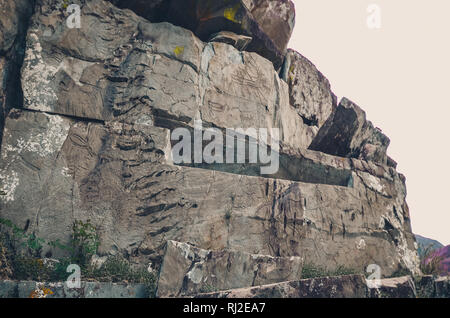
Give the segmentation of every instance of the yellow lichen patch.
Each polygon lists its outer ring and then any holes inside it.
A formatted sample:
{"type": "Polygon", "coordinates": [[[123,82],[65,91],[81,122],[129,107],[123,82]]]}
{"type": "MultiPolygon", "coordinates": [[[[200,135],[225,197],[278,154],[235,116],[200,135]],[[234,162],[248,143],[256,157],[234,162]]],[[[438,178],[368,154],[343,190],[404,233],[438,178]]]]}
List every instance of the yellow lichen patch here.
{"type": "Polygon", "coordinates": [[[229,20],[236,23],[240,23],[241,22],[236,19],[236,15],[240,7],[240,5],[238,4],[231,8],[226,8],[224,11],[224,17],[229,20]]]}
{"type": "Polygon", "coordinates": [[[289,73],[293,73],[295,69],[294,65],[291,65],[290,70],[289,68],[289,73]]]}
{"type": "Polygon", "coordinates": [[[37,290],[32,291],[29,297],[32,298],[46,298],[48,294],[49,295],[53,295],[54,294],[52,290],[48,288],[40,286],[35,289],[37,290]]]}
{"type": "Polygon", "coordinates": [[[177,46],[174,50],[175,55],[178,57],[184,53],[184,46],[177,46]]]}

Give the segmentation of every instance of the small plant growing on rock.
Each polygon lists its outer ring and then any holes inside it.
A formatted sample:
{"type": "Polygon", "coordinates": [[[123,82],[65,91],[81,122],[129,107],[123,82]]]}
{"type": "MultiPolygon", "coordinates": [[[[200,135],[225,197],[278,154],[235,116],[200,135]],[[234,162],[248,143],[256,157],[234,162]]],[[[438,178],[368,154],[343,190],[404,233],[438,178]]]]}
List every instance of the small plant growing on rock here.
{"type": "Polygon", "coordinates": [[[425,248],[424,255],[423,259],[422,259],[420,264],[420,268],[423,274],[428,275],[434,275],[436,276],[442,274],[444,271],[443,263],[444,257],[436,254],[435,250],[431,248],[433,246],[429,246],[425,248]]]}
{"type": "Polygon", "coordinates": [[[96,254],[99,244],[99,237],[97,233],[97,228],[88,220],[85,222],[78,220],[73,223],[72,232],[72,261],[80,265],[81,266],[85,266],[90,260],[93,255],[96,254]]]}

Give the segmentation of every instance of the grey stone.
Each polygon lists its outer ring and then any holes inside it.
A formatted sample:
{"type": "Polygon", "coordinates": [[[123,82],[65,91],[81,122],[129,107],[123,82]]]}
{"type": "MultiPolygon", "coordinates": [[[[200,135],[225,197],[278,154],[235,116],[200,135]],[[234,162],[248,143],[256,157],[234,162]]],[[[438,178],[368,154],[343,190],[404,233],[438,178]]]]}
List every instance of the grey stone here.
{"type": "Polygon", "coordinates": [[[17,283],[12,281],[6,280],[0,280],[0,298],[11,298],[16,297],[18,296],[18,292],[17,283]]]}
{"type": "MultiPolygon", "coordinates": [[[[374,262],[382,266],[384,275],[389,275],[401,266],[417,273],[419,262],[410,225],[404,181],[394,170],[363,161],[338,158],[319,153],[304,151],[306,157],[317,165],[352,169],[352,186],[335,186],[238,175],[203,169],[174,166],[170,159],[171,150],[168,130],[146,125],[116,123],[89,123],[54,115],[25,111],[15,111],[8,116],[0,166],[0,178],[7,195],[0,198],[0,217],[9,219],[22,229],[28,224],[27,232],[50,241],[58,239],[68,243],[72,221],[89,219],[98,227],[101,240],[99,256],[120,252],[128,255],[141,264],[160,265],[167,240],[188,242],[202,249],[218,250],[226,248],[247,253],[286,257],[307,255],[307,262],[326,265],[330,270],[342,265],[360,270],[374,262]]],[[[58,253],[46,246],[41,253],[58,253]]]]}
{"type": "Polygon", "coordinates": [[[444,277],[439,277],[435,279],[435,297],[440,298],[450,298],[450,276],[442,276],[444,277]]]}
{"type": "MultiPolygon", "coordinates": [[[[293,24],[291,2],[246,0],[245,7],[236,7],[237,18],[254,28],[256,17],[265,21],[274,15],[273,24],[287,25],[276,44],[260,27],[248,33],[228,30],[239,35],[228,45],[224,33],[208,42],[209,36],[223,30],[205,25],[200,29],[179,27],[167,22],[149,21],[128,10],[119,9],[106,0],[76,1],[81,7],[81,29],[71,29],[65,24],[68,14],[60,0],[39,0],[27,34],[25,56],[20,82],[8,81],[18,95],[0,94],[3,105],[23,104],[25,110],[13,110],[8,115],[4,132],[0,166],[0,188],[7,194],[0,196],[0,217],[10,220],[27,233],[45,240],[40,256],[67,256],[66,252],[51,246],[55,240],[68,245],[74,220],[90,220],[98,229],[100,244],[97,257],[122,254],[134,264],[160,269],[168,240],[184,242],[215,255],[207,264],[209,273],[219,270],[222,251],[232,251],[243,262],[252,254],[289,260],[292,256],[304,258],[305,262],[332,270],[342,265],[362,273],[368,264],[378,263],[385,278],[401,269],[420,274],[416,243],[412,232],[406,196],[405,177],[395,170],[395,163],[385,155],[389,140],[369,122],[360,108],[346,99],[334,110],[334,96],[327,81],[313,65],[296,53],[290,52],[281,79],[272,62],[254,47],[255,39],[278,58],[293,24]],[[192,130],[195,119],[202,119],[205,128],[267,128],[273,138],[273,128],[280,128],[280,169],[273,175],[262,175],[258,165],[242,164],[177,166],[172,163],[170,132],[182,126],[192,130]],[[246,51],[242,51],[245,36],[253,37],[246,51]],[[201,37],[197,31],[206,31],[201,37]]],[[[0,77],[5,84],[10,75],[10,56],[0,56],[0,77]]],[[[158,10],[163,1],[154,1],[147,8],[142,1],[135,11],[144,16],[158,10]]],[[[230,5],[244,2],[231,0],[217,4],[212,12],[232,14],[230,5]]],[[[20,36],[11,28],[4,45],[11,53],[20,36]]],[[[247,282],[249,277],[247,270],[236,281],[247,282]]],[[[229,288],[222,278],[220,288],[229,288]]],[[[185,291],[198,289],[188,284],[185,291]]]]}
{"type": "Polygon", "coordinates": [[[348,275],[350,276],[329,277],[317,278],[286,282],[246,288],[210,293],[196,295],[197,298],[365,298],[367,294],[365,279],[363,275],[348,275]]]}
{"type": "Polygon", "coordinates": [[[66,284],[61,282],[57,283],[26,281],[0,281],[0,298],[149,298],[145,285],[141,284],[110,283],[92,282],[87,282],[81,281],[81,288],[68,288],[66,284]]]}
{"type": "Polygon", "coordinates": [[[368,289],[369,297],[374,298],[416,298],[416,288],[413,280],[411,276],[405,276],[401,277],[391,278],[379,280],[378,282],[374,281],[368,281],[368,289]]]}
{"type": "Polygon", "coordinates": [[[163,1],[121,0],[112,0],[113,3],[122,8],[127,8],[131,10],[153,22],[169,22],[192,31],[205,42],[213,34],[222,31],[228,31],[252,37],[252,41],[248,47],[249,51],[255,52],[271,61],[277,70],[281,67],[286,49],[295,24],[295,6],[290,0],[227,0],[212,2],[205,0],[167,0],[163,1]]]}
{"type": "Polygon", "coordinates": [[[450,298],[450,276],[440,276],[436,277],[431,275],[425,275],[423,276],[416,277],[415,282],[418,297],[423,298],[450,298]]]}
{"type": "Polygon", "coordinates": [[[248,46],[252,39],[251,37],[246,36],[227,31],[222,31],[220,32],[212,35],[208,41],[209,42],[218,42],[225,43],[231,45],[240,51],[244,51],[247,46],[248,46]]]}
{"type": "Polygon", "coordinates": [[[215,290],[224,290],[242,287],[261,285],[290,280],[298,280],[301,276],[303,261],[301,257],[289,257],[285,258],[251,254],[229,250],[212,251],[197,248],[185,243],[168,241],[165,252],[158,283],[157,297],[177,297],[215,290]]]}
{"type": "Polygon", "coordinates": [[[23,103],[22,98],[22,94],[20,86],[20,70],[22,63],[26,32],[28,25],[28,20],[31,16],[33,8],[34,1],[30,0],[5,0],[0,2],[0,12],[1,16],[0,31],[0,148],[4,123],[5,118],[11,108],[16,107],[21,107],[23,103]]]}

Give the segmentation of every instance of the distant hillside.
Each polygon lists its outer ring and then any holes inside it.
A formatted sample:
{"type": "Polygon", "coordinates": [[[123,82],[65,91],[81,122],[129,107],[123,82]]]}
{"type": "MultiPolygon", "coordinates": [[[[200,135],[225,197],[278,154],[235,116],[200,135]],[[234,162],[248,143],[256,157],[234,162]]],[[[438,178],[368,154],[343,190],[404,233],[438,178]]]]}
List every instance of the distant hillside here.
{"type": "Polygon", "coordinates": [[[416,239],[419,246],[418,251],[420,257],[422,258],[426,248],[430,246],[432,247],[429,247],[433,250],[434,250],[440,249],[445,246],[436,240],[431,239],[415,234],[416,239]]]}

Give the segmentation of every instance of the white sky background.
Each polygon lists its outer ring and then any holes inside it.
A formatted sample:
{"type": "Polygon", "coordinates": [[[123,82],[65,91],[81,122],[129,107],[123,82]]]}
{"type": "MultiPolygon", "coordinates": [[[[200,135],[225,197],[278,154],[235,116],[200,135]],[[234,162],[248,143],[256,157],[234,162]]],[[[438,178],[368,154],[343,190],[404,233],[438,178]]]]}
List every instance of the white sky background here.
{"type": "Polygon", "coordinates": [[[296,6],[296,26],[289,47],[295,49],[312,61],[331,83],[334,93],[340,98],[345,96],[356,103],[366,111],[367,117],[392,140],[388,153],[398,163],[398,171],[406,175],[408,192],[407,201],[409,205],[414,233],[438,240],[445,245],[450,244],[450,98],[450,0],[293,0],[296,6]],[[377,30],[369,29],[366,22],[369,15],[367,11],[369,4],[378,4],[381,9],[381,28],[377,30]]]}

